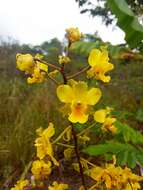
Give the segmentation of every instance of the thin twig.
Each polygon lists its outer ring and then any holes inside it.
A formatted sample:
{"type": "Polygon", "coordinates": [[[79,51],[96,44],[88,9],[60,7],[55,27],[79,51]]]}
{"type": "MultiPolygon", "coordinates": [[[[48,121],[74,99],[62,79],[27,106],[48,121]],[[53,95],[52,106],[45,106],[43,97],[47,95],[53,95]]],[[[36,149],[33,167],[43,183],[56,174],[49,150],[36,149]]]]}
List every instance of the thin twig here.
{"type": "Polygon", "coordinates": [[[69,148],[74,148],[74,146],[73,145],[69,145],[62,143],[56,142],[56,144],[69,148]]]}
{"type": "Polygon", "coordinates": [[[48,75],[48,78],[52,80],[54,83],[54,84],[59,85],[60,84],[57,80],[53,78],[48,75]]]}
{"type": "Polygon", "coordinates": [[[65,69],[64,66],[65,68],[64,62],[61,67],[60,73],[61,72],[63,78],[64,84],[67,84],[67,78],[65,73],[65,69]]]}
{"type": "Polygon", "coordinates": [[[79,136],[80,136],[90,129],[95,126],[95,123],[93,124],[81,131],[81,132],[76,135],[79,136]]]}
{"type": "Polygon", "coordinates": [[[43,60],[37,59],[39,58],[34,58],[34,61],[38,61],[47,65],[50,67],[54,68],[60,71],[61,71],[61,68],[52,64],[47,62],[43,60]]]}
{"type": "Polygon", "coordinates": [[[63,136],[71,127],[72,126],[68,126],[68,127],[64,129],[64,130],[53,142],[53,144],[57,143],[63,136]]]}
{"type": "Polygon", "coordinates": [[[80,71],[72,75],[68,76],[67,77],[68,80],[73,78],[87,71],[90,67],[91,66],[88,66],[84,68],[80,71]]]}

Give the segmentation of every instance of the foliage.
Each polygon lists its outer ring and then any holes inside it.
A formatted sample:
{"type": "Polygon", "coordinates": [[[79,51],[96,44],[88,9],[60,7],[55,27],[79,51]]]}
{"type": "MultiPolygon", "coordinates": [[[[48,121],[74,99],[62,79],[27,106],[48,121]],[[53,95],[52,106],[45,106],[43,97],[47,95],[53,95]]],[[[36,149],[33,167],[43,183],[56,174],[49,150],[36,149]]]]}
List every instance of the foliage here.
{"type": "MultiPolygon", "coordinates": [[[[112,23],[114,19],[108,6],[108,1],[103,0],[99,0],[95,1],[94,5],[92,2],[93,1],[87,0],[76,0],[77,4],[78,2],[79,7],[81,7],[82,8],[81,13],[84,13],[89,12],[93,17],[97,16],[101,16],[103,21],[107,25],[111,24],[112,23]]],[[[143,4],[141,0],[133,1],[135,0],[127,0],[128,5],[130,6],[132,11],[133,11],[136,16],[140,17],[142,15],[143,9],[143,4]]]]}
{"type": "Polygon", "coordinates": [[[120,2],[115,0],[108,0],[108,4],[112,12],[116,15],[117,19],[117,23],[120,28],[125,32],[125,38],[126,42],[130,45],[130,47],[134,48],[138,47],[143,39],[143,27],[139,22],[138,20],[130,9],[128,5],[125,0],[121,0],[120,2]]]}
{"type": "Polygon", "coordinates": [[[121,122],[116,122],[116,124],[115,124],[118,130],[117,134],[109,141],[105,141],[104,143],[96,145],[90,145],[83,150],[86,153],[93,156],[103,155],[108,160],[109,158],[111,159],[112,157],[108,157],[113,154],[116,155],[118,165],[127,165],[132,168],[139,164],[142,165],[143,163],[143,158],[142,160],[143,155],[143,151],[142,147],[140,147],[136,148],[136,147],[138,144],[142,145],[143,143],[143,135],[138,131],[137,131],[125,124],[119,123],[121,122]]]}

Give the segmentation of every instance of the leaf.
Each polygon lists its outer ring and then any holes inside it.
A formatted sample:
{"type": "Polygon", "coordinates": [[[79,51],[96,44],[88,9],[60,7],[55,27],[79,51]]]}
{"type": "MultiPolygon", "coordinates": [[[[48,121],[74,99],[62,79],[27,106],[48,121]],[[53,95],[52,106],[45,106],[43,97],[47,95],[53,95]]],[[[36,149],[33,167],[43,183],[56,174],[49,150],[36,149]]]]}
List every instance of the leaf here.
{"type": "Polygon", "coordinates": [[[72,51],[78,54],[84,55],[83,54],[86,56],[88,55],[93,48],[98,48],[100,46],[100,42],[99,41],[93,42],[87,42],[79,41],[81,42],[77,42],[73,43],[70,49],[72,51]]]}
{"type": "Polygon", "coordinates": [[[82,150],[84,151],[83,152],[91,156],[97,156],[102,155],[106,157],[107,157],[108,154],[116,155],[118,165],[127,165],[132,168],[134,168],[138,163],[142,165],[143,165],[143,149],[135,149],[137,148],[127,143],[123,144],[125,143],[111,142],[107,142],[107,143],[96,145],[91,145],[82,150]]]}
{"type": "Polygon", "coordinates": [[[104,143],[106,144],[92,145],[89,146],[82,151],[85,153],[87,153],[92,156],[96,156],[101,155],[107,153],[115,153],[117,154],[118,152],[123,151],[124,148],[125,150],[125,146],[122,145],[124,144],[116,143],[104,143]]]}
{"type": "Polygon", "coordinates": [[[143,39],[143,27],[139,22],[137,18],[129,7],[126,1],[124,0],[108,0],[108,5],[111,10],[111,12],[113,12],[117,18],[117,23],[120,28],[125,32],[125,38],[126,42],[130,45],[131,48],[136,48],[140,44],[143,39]]]}
{"type": "Polygon", "coordinates": [[[136,120],[140,122],[143,122],[143,108],[141,108],[137,110],[136,116],[136,120]]]}
{"type": "Polygon", "coordinates": [[[115,124],[118,130],[118,134],[116,135],[118,139],[118,136],[123,136],[124,141],[126,142],[130,142],[134,144],[143,144],[143,135],[138,131],[134,129],[126,124],[120,123],[122,122],[117,121],[115,124]]]}

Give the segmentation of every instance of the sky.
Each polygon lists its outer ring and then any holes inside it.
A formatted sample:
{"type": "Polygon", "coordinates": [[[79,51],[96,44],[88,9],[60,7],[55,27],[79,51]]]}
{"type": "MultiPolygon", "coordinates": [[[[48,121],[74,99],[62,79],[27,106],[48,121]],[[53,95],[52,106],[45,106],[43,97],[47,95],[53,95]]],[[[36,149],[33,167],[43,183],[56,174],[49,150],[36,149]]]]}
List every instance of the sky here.
{"type": "Polygon", "coordinates": [[[119,28],[107,27],[102,23],[98,16],[93,18],[87,14],[80,14],[80,10],[77,3],[73,0],[0,0],[0,36],[10,36],[17,40],[21,43],[26,43],[36,45],[40,44],[45,41],[49,40],[55,37],[62,41],[65,33],[65,29],[71,27],[78,27],[82,33],[87,33],[94,34],[97,30],[99,34],[103,41],[109,41],[113,44],[118,44],[124,42],[124,33],[119,28]]]}

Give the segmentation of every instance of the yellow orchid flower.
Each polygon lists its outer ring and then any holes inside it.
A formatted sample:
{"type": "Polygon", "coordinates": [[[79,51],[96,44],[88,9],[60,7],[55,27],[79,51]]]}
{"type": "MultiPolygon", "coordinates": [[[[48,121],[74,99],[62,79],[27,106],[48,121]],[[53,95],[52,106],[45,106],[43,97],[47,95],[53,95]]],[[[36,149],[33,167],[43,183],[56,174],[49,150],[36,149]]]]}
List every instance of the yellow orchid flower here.
{"type": "Polygon", "coordinates": [[[56,77],[59,72],[59,71],[55,69],[55,70],[48,73],[48,76],[53,78],[56,77]]]}
{"type": "Polygon", "coordinates": [[[16,56],[16,61],[17,67],[18,69],[27,73],[31,73],[32,72],[34,67],[34,63],[32,55],[28,54],[19,54],[19,52],[16,56]]]}
{"type": "Polygon", "coordinates": [[[68,190],[69,189],[67,184],[59,183],[55,181],[54,181],[51,187],[50,185],[48,188],[48,190],[68,190]]]}
{"type": "Polygon", "coordinates": [[[88,62],[91,67],[87,72],[88,77],[90,78],[94,77],[98,80],[100,80],[104,82],[109,82],[111,78],[110,76],[106,76],[105,74],[109,71],[111,71],[114,67],[114,65],[110,63],[109,62],[108,51],[104,48],[101,49],[103,50],[96,49],[92,49],[89,56],[88,61],[88,62]]]}
{"type": "Polygon", "coordinates": [[[28,188],[29,182],[28,180],[22,180],[22,179],[18,181],[17,182],[15,186],[10,189],[13,190],[22,190],[26,189],[27,186],[28,188]]]}
{"type": "Polygon", "coordinates": [[[55,130],[53,125],[54,124],[50,123],[47,129],[43,130],[40,128],[37,132],[39,136],[35,141],[35,145],[37,148],[37,156],[39,159],[43,159],[45,156],[49,156],[51,160],[52,160],[54,164],[58,166],[58,162],[57,161],[54,157],[53,154],[54,156],[52,144],[50,140],[53,135],[55,134],[55,130]]]}
{"type": "Polygon", "coordinates": [[[137,175],[133,173],[132,173],[131,169],[127,168],[127,167],[123,169],[119,166],[117,167],[116,168],[115,163],[111,164],[106,164],[105,167],[97,167],[99,166],[94,167],[89,170],[89,176],[93,179],[95,180],[97,185],[105,185],[106,189],[109,190],[116,188],[119,190],[123,190],[123,186],[125,190],[137,190],[141,188],[139,182],[139,181],[143,180],[143,177],[137,175]]]}
{"type": "Polygon", "coordinates": [[[37,160],[33,162],[32,166],[31,171],[35,178],[36,179],[40,179],[47,178],[51,172],[51,165],[52,165],[50,161],[49,160],[46,164],[43,160],[37,160]]]}
{"type": "Polygon", "coordinates": [[[77,123],[75,122],[83,123],[87,122],[88,118],[88,107],[97,103],[101,97],[101,92],[99,88],[91,88],[89,91],[88,88],[87,83],[82,81],[78,81],[80,82],[75,82],[71,85],[73,86],[67,85],[60,85],[57,89],[57,95],[61,102],[63,102],[70,105],[70,109],[71,111],[68,118],[72,123],[77,123]]]}
{"type": "Polygon", "coordinates": [[[71,61],[69,57],[60,55],[59,58],[59,64],[66,64],[70,62],[71,61]]]}
{"type": "Polygon", "coordinates": [[[111,131],[114,135],[117,131],[117,128],[115,127],[113,123],[116,121],[116,118],[110,117],[108,115],[110,111],[108,107],[107,109],[101,109],[95,112],[94,115],[94,120],[97,122],[102,123],[102,127],[101,129],[106,132],[111,131]]]}
{"type": "Polygon", "coordinates": [[[79,41],[83,36],[83,34],[78,30],[80,29],[76,28],[71,27],[71,28],[66,29],[66,35],[69,41],[72,43],[76,41],[79,41]]]}
{"type": "Polygon", "coordinates": [[[27,78],[27,82],[30,84],[36,83],[40,83],[44,81],[45,77],[45,75],[48,71],[48,65],[45,64],[40,62],[41,61],[35,61],[34,63],[34,60],[32,56],[33,55],[27,54],[17,54],[16,58],[17,60],[17,68],[22,71],[26,71],[24,72],[31,75],[32,76],[27,78]]]}
{"type": "Polygon", "coordinates": [[[38,83],[42,83],[44,81],[45,77],[45,72],[41,72],[41,70],[37,67],[35,67],[33,73],[32,72],[32,77],[28,77],[27,80],[28,84],[38,83]]]}

